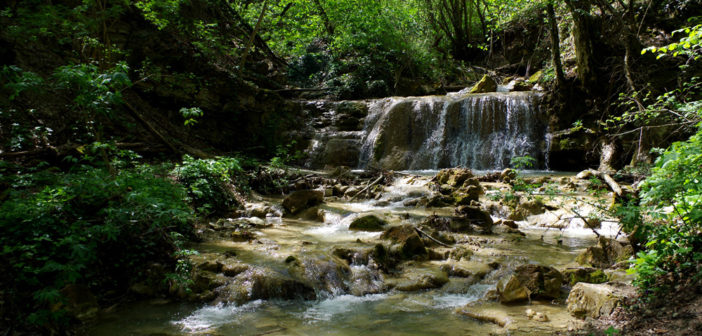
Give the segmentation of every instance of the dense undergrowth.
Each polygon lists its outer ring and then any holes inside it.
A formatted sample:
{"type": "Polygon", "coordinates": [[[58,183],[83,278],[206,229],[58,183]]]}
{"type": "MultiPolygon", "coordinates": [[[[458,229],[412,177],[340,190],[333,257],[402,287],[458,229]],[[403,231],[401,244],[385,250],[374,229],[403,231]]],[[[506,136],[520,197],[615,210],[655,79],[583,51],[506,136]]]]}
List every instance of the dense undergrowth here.
{"type": "Polygon", "coordinates": [[[245,183],[234,179],[234,173],[242,171],[236,158],[196,159],[187,158],[180,164],[145,164],[132,160],[113,160],[112,165],[119,168],[114,174],[101,162],[75,164],[67,171],[41,165],[29,169],[0,161],[0,182],[5,190],[0,197],[0,237],[3,278],[4,311],[17,327],[37,326],[57,330],[69,325],[75,316],[65,292],[66,288],[78,284],[86,287],[102,301],[111,302],[127,293],[130,286],[140,282],[154,286],[154,292],[166,292],[173,281],[186,281],[188,268],[178,259],[187,253],[182,244],[192,236],[193,224],[197,217],[231,212],[239,205],[233,196],[235,183],[245,188],[245,183]],[[159,274],[146,273],[157,262],[163,272],[159,274]]]}

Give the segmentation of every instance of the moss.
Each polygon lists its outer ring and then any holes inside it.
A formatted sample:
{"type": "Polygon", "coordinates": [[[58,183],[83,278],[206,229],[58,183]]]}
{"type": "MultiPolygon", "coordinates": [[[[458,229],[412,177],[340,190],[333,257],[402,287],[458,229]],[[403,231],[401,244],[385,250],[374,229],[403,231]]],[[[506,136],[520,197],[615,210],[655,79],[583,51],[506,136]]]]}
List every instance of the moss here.
{"type": "Polygon", "coordinates": [[[359,217],[352,222],[349,227],[349,230],[360,231],[382,231],[386,223],[381,219],[373,215],[369,215],[367,216],[359,217]]]}

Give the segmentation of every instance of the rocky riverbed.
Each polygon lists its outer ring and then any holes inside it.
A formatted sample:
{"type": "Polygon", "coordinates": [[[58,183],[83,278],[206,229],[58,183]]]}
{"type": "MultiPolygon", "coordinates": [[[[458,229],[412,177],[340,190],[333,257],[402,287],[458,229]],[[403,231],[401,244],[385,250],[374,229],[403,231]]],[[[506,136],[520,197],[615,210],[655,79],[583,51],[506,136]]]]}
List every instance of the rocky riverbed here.
{"type": "Polygon", "coordinates": [[[221,335],[355,335],[369,332],[392,335],[489,334],[541,334],[577,332],[590,320],[614,311],[623,298],[633,293],[625,268],[631,249],[614,219],[605,215],[617,198],[602,181],[591,175],[519,174],[513,170],[478,175],[464,168],[420,174],[386,172],[375,174],[350,172],[309,174],[291,185],[286,196],[252,195],[237,216],[204,223],[197,229],[202,241],[191,246],[200,253],[191,256],[192,282],[188,287],[172,286],[169,298],[145,300],[106,312],[90,330],[90,335],[171,335],[194,334],[221,335]]]}

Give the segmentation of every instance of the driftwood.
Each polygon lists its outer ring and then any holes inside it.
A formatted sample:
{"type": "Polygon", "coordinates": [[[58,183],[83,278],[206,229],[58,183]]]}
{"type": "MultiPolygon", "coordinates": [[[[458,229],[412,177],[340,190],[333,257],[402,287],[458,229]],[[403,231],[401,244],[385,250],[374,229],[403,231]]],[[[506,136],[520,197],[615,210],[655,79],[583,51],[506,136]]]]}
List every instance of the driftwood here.
{"type": "Polygon", "coordinates": [[[610,175],[605,173],[601,173],[600,176],[616,195],[621,197],[623,195],[623,191],[621,187],[610,175]]]}
{"type": "Polygon", "coordinates": [[[378,178],[363,189],[355,194],[349,201],[352,201],[358,196],[370,188],[378,183],[383,179],[384,175],[382,173],[378,178]]]}
{"type": "Polygon", "coordinates": [[[418,228],[415,227],[415,229],[417,232],[417,233],[426,237],[438,244],[446,247],[450,247],[450,245],[444,243],[432,237],[432,236],[418,228]]]}

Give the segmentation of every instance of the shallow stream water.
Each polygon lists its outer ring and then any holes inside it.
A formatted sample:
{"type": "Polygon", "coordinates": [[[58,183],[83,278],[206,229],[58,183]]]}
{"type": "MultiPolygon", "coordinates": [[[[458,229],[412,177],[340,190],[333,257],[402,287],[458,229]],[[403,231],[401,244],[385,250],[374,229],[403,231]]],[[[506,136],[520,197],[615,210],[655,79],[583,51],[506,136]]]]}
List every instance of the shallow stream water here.
{"type": "MultiPolygon", "coordinates": [[[[551,266],[560,270],[576,266],[574,260],[578,253],[595,243],[594,235],[583,229],[547,230],[530,226],[525,222],[519,222],[520,230],[527,234],[523,237],[517,234],[465,235],[457,243],[471,245],[475,252],[465,266],[477,272],[483,271],[488,274],[475,284],[463,278],[450,277],[448,283],[439,288],[416,291],[383,290],[379,293],[356,296],[347,291],[329,289],[319,292],[316,300],[257,300],[242,304],[211,304],[171,303],[162,299],[133,303],[104,314],[89,330],[89,334],[99,336],[122,335],[430,335],[544,334],[576,328],[579,322],[567,313],[563,300],[548,302],[535,301],[518,305],[503,305],[483,298],[487,292],[494,289],[498,280],[511,272],[516,266],[529,263],[551,266]],[[482,313],[502,316],[509,323],[504,327],[491,323],[481,322],[460,314],[460,309],[466,305],[482,313]],[[526,308],[545,313],[551,321],[538,323],[525,317],[526,308]],[[497,262],[500,266],[496,268],[486,268],[487,264],[497,262]]],[[[193,247],[202,253],[233,251],[241,262],[263,266],[286,272],[285,258],[289,256],[297,257],[327,255],[335,248],[344,247],[356,248],[373,246],[380,241],[380,233],[348,231],[348,224],[359,215],[375,214],[392,224],[416,223],[431,215],[451,215],[453,208],[408,208],[401,204],[406,199],[427,194],[427,177],[405,177],[397,180],[394,185],[386,188],[381,199],[351,202],[339,201],[326,202],[321,208],[324,220],[285,218],[272,221],[273,225],[258,232],[256,242],[235,242],[223,239],[209,241],[193,247]]],[[[403,267],[406,273],[436,272],[444,261],[408,261],[403,267]]],[[[403,281],[403,274],[375,275],[378,283],[397,283],[403,281]]],[[[353,273],[371,272],[363,266],[351,264],[353,273]]],[[[278,203],[280,199],[266,199],[278,203]]]]}

